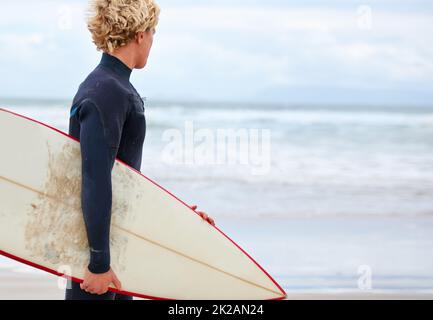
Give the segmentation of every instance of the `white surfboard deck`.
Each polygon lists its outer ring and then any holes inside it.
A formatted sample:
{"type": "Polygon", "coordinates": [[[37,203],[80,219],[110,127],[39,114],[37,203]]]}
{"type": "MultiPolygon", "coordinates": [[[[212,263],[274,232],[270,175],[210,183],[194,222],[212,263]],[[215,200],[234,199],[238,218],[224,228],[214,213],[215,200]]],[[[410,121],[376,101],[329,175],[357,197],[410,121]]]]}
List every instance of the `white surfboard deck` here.
{"type": "MultiPolygon", "coordinates": [[[[110,239],[111,255],[111,264],[122,283],[122,292],[133,296],[152,299],[283,299],[287,294],[258,263],[217,227],[210,225],[179,199],[137,171],[117,159],[112,171],[112,219],[110,239]]],[[[79,142],[65,133],[40,122],[4,109],[0,109],[0,254],[57,275],[70,277],[76,282],[82,281],[84,270],[88,263],[88,247],[81,207],[81,158],[79,142]]]]}

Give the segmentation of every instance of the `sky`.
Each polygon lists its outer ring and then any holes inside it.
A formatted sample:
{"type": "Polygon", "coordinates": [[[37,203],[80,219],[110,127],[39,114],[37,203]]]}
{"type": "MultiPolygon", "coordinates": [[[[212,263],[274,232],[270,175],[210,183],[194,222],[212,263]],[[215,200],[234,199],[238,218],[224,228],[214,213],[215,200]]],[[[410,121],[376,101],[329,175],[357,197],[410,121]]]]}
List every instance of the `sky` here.
{"type": "MultiPolygon", "coordinates": [[[[150,99],[171,100],[258,102],[290,104],[397,105],[433,105],[433,2],[417,0],[331,1],[234,0],[206,1],[159,0],[161,15],[148,64],[144,70],[134,70],[131,80],[139,92],[150,99]]],[[[101,53],[95,50],[85,23],[87,0],[32,0],[8,1],[0,0],[0,97],[72,99],[79,85],[85,77],[99,62],[101,53]]]]}

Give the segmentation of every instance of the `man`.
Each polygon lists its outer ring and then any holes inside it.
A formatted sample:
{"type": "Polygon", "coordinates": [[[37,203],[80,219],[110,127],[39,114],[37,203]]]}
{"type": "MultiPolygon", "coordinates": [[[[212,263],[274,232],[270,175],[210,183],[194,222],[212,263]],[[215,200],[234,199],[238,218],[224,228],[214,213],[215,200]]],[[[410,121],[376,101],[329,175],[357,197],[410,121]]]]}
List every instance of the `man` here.
{"type": "MultiPolygon", "coordinates": [[[[84,280],[81,284],[69,282],[69,287],[66,291],[66,299],[88,299],[92,300],[133,299],[127,296],[107,291],[112,283],[118,290],[122,290],[121,283],[110,266],[110,257],[109,238],[112,200],[111,173],[116,157],[137,170],[141,170],[142,148],[146,131],[143,101],[129,80],[133,69],[141,69],[145,67],[153,41],[160,10],[157,4],[152,0],[94,0],[91,5],[92,13],[88,21],[88,27],[97,49],[103,51],[101,62],[88,76],[80,86],[72,104],[69,127],[69,134],[80,141],[82,161],[82,187],[81,202],[90,250],[90,262],[84,273],[84,280]]],[[[203,212],[196,212],[213,225],[214,221],[203,212]]],[[[193,211],[198,207],[192,206],[193,211]]]]}

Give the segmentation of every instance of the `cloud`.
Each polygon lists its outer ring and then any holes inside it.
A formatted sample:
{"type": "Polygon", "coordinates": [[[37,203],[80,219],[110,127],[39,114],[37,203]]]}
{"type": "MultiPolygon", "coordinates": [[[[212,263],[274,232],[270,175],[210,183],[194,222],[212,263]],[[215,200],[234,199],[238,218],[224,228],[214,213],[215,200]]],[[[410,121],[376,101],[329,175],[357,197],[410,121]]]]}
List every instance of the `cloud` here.
{"type": "MultiPolygon", "coordinates": [[[[264,3],[260,1],[240,1],[232,3],[227,1],[189,2],[181,6],[177,1],[160,1],[162,12],[147,72],[134,74],[133,79],[138,89],[157,98],[179,98],[233,100],[256,100],[266,92],[278,92],[274,98],[289,102],[293,90],[298,88],[333,88],[347,88],[387,92],[406,90],[413,88],[429,93],[433,83],[433,45],[429,39],[433,28],[433,13],[424,9],[428,3],[421,1],[377,1],[367,10],[343,1],[331,1],[327,8],[318,1],[300,2],[296,5],[274,0],[264,3]],[[409,6],[412,10],[402,10],[409,6]]],[[[23,81],[27,81],[28,93],[51,94],[45,87],[53,85],[59,87],[55,90],[59,95],[72,96],[79,82],[98,61],[99,55],[94,49],[84,23],[86,1],[58,1],[42,0],[37,2],[29,1],[24,12],[21,3],[8,3],[0,15],[0,62],[2,69],[23,81]],[[32,79],[22,80],[26,70],[44,70],[37,83],[32,79]],[[58,83],[52,84],[52,79],[57,76],[60,65],[65,76],[58,83]],[[9,14],[19,10],[23,13],[19,15],[9,14]]],[[[13,95],[18,89],[0,80],[0,95],[13,95]]]]}
{"type": "MultiPolygon", "coordinates": [[[[343,83],[348,84],[347,75],[356,78],[354,84],[358,85],[360,77],[366,79],[376,73],[377,84],[366,81],[365,85],[375,85],[387,82],[391,85],[393,81],[411,81],[432,79],[432,45],[428,40],[428,30],[433,30],[433,21],[430,15],[422,13],[392,13],[372,10],[374,25],[370,31],[360,29],[357,22],[360,17],[357,8],[347,9],[273,8],[234,6],[219,7],[195,6],[191,8],[179,7],[167,8],[161,17],[162,29],[158,54],[163,56],[163,52],[175,52],[176,56],[193,57],[199,61],[204,57],[208,66],[213,72],[216,66],[228,76],[247,79],[254,73],[257,81],[272,82],[273,78],[286,83],[309,85],[319,85],[324,78],[316,75],[325,71],[328,80],[340,85],[340,79],[332,77],[331,70],[339,70],[346,75],[343,83]]],[[[192,66],[179,63],[177,68],[173,65],[170,70],[192,66]]],[[[185,71],[179,73],[185,75],[185,71]]]]}

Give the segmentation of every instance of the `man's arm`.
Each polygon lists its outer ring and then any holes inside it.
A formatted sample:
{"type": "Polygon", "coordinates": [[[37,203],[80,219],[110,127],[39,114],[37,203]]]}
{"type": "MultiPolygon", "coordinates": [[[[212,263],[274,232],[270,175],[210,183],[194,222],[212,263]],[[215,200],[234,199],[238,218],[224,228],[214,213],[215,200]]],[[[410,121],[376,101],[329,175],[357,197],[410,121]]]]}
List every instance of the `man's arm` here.
{"type": "Polygon", "coordinates": [[[110,269],[110,249],[109,245],[112,197],[111,171],[113,167],[115,156],[113,149],[109,146],[101,118],[100,112],[97,107],[93,102],[86,100],[80,106],[79,112],[80,132],[80,141],[82,161],[82,183],[81,202],[90,250],[90,262],[88,266],[89,271],[96,274],[108,272],[110,269]]]}

